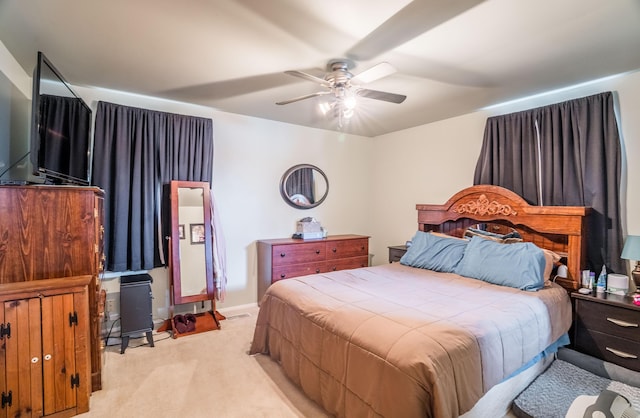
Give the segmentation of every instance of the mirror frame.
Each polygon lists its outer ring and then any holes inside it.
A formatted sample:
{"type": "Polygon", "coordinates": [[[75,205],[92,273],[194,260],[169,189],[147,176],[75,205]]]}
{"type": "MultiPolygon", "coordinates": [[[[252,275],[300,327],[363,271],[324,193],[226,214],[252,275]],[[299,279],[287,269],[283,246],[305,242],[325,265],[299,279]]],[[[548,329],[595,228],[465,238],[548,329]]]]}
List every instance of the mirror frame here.
{"type": "Polygon", "coordinates": [[[319,168],[313,165],[309,164],[298,164],[290,168],[285,172],[281,178],[280,183],[280,193],[285,202],[291,206],[297,209],[309,209],[314,208],[320,205],[326,198],[328,194],[329,190],[329,182],[327,177],[325,173],[319,168]],[[321,198],[316,200],[313,204],[307,205],[299,205],[291,201],[289,197],[286,192],[286,182],[288,178],[292,173],[301,168],[309,168],[316,171],[321,174],[325,181],[326,185],[326,189],[324,194],[321,198]]]}
{"type": "Polygon", "coordinates": [[[171,202],[171,252],[170,256],[171,266],[171,280],[173,304],[182,304],[202,301],[211,300],[215,297],[215,293],[213,267],[213,246],[211,222],[211,211],[209,186],[209,182],[178,181],[172,180],[170,186],[171,192],[170,196],[171,202]],[[203,188],[203,214],[204,224],[210,226],[205,228],[205,240],[204,244],[205,258],[205,278],[207,294],[200,294],[196,295],[182,296],[181,289],[181,273],[179,224],[179,207],[178,190],[181,188],[187,188],[191,189],[198,188],[203,188]]]}

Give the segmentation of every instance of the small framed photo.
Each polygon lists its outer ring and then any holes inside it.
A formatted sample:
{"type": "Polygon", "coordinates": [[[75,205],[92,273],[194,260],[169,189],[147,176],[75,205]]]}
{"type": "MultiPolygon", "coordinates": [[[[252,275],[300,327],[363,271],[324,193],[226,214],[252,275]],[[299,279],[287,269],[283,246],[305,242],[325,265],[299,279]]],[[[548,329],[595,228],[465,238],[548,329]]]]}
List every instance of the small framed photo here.
{"type": "Polygon", "coordinates": [[[180,224],[179,223],[178,228],[179,239],[185,239],[185,233],[184,224],[180,224]]]}
{"type": "Polygon", "coordinates": [[[197,224],[190,224],[191,237],[191,244],[203,244],[205,241],[205,232],[204,225],[203,223],[199,223],[197,224]]]}

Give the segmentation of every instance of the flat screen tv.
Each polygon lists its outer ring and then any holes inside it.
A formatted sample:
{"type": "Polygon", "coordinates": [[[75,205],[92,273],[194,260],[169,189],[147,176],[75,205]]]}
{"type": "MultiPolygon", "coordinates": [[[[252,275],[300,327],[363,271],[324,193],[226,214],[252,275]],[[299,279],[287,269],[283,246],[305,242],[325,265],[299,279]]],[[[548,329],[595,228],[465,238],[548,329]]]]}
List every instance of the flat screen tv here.
{"type": "Polygon", "coordinates": [[[92,112],[90,108],[71,88],[58,71],[42,52],[38,52],[38,57],[33,79],[31,145],[30,158],[36,173],[45,177],[48,183],[86,185],[90,183],[92,154],[91,121],[92,112]]]}

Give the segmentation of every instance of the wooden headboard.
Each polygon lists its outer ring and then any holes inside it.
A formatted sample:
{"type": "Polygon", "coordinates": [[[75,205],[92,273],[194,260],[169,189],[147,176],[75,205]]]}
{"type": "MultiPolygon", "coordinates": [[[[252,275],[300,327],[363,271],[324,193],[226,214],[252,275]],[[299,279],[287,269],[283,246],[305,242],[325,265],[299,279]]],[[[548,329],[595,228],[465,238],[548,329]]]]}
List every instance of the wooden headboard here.
{"type": "Polygon", "coordinates": [[[486,223],[489,231],[503,233],[505,228],[512,228],[519,232],[524,241],[531,242],[542,248],[551,250],[565,257],[569,276],[565,279],[559,278],[555,281],[569,291],[577,290],[580,285],[581,270],[585,267],[586,255],[586,221],[591,209],[587,207],[567,206],[532,206],[514,192],[498,186],[484,185],[477,185],[462,190],[451,197],[446,203],[441,205],[425,204],[417,204],[419,230],[439,232],[454,236],[462,237],[466,229],[475,224],[486,223]]]}

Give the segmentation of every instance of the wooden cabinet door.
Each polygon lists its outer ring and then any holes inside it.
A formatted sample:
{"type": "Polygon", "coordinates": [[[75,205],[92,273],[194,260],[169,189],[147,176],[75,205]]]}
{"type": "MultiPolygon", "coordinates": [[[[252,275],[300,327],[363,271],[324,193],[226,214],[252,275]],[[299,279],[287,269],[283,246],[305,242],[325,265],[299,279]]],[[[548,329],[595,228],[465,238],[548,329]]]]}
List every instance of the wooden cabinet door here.
{"type": "Polygon", "coordinates": [[[43,365],[43,386],[44,414],[48,415],[76,407],[76,387],[71,383],[76,373],[75,344],[75,338],[73,318],[74,312],[73,293],[42,298],[42,341],[43,365]]]}
{"type": "Polygon", "coordinates": [[[2,323],[10,327],[10,336],[5,337],[2,341],[2,352],[0,362],[5,368],[5,387],[2,391],[6,394],[11,393],[11,403],[5,405],[6,417],[37,417],[43,415],[42,402],[42,369],[40,329],[40,300],[36,298],[28,299],[9,301],[3,303],[4,318],[2,323]]]}

